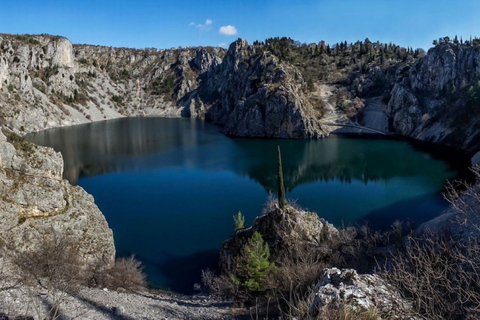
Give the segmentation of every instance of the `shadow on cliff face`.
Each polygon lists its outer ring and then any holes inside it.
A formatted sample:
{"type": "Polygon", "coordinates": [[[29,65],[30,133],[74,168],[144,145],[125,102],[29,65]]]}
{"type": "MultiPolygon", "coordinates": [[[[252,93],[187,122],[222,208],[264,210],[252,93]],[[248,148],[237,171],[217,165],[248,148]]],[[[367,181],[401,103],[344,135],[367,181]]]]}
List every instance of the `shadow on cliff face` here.
{"type": "MultiPolygon", "coordinates": [[[[147,269],[157,269],[155,273],[160,273],[167,279],[164,288],[178,293],[190,295],[194,293],[194,284],[201,284],[201,271],[207,269],[215,271],[218,267],[219,257],[219,250],[208,250],[201,252],[197,252],[187,256],[177,257],[169,257],[161,262],[144,259],[141,257],[136,257],[142,261],[147,269]]],[[[154,280],[148,279],[152,282],[151,285],[155,287],[156,285],[154,280]]]]}

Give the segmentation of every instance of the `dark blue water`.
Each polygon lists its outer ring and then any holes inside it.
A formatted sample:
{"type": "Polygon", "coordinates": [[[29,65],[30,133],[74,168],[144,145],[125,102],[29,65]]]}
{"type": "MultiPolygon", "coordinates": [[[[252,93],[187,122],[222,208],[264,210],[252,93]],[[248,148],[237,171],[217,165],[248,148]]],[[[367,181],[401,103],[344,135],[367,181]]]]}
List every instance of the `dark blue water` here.
{"type": "Polygon", "coordinates": [[[199,281],[200,271],[206,267],[215,268],[220,245],[233,233],[233,217],[239,210],[245,215],[247,226],[260,214],[269,192],[276,193],[276,147],[281,145],[287,197],[296,200],[299,205],[317,212],[320,216],[337,225],[351,225],[366,221],[375,228],[386,228],[397,219],[418,224],[439,214],[447,205],[441,195],[445,181],[458,175],[455,165],[441,152],[430,153],[406,141],[333,136],[323,140],[270,140],[229,138],[221,134],[217,127],[199,120],[154,118],[131,118],[49,130],[30,136],[34,142],[53,147],[64,155],[65,163],[65,176],[91,193],[113,230],[118,256],[126,256],[133,253],[144,262],[150,282],[154,285],[182,292],[192,291],[193,283],[199,281]]]}

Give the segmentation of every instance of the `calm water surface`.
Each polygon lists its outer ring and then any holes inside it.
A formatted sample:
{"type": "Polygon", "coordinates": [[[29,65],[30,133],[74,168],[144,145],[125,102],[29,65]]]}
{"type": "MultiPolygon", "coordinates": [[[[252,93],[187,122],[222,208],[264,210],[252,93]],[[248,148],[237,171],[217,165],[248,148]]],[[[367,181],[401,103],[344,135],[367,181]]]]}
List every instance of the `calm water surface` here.
{"type": "Polygon", "coordinates": [[[425,152],[406,141],[333,136],[323,140],[268,140],[229,138],[221,134],[217,127],[199,120],[154,118],[130,118],[48,130],[28,137],[31,141],[52,147],[62,152],[65,162],[65,177],[90,192],[113,230],[118,256],[127,256],[133,253],[144,262],[150,283],[181,292],[190,292],[194,282],[198,282],[201,268],[215,268],[220,244],[231,235],[233,230],[232,216],[241,211],[246,217],[247,226],[258,216],[269,193],[276,193],[276,146],[281,145],[287,197],[296,200],[299,205],[317,212],[320,216],[337,225],[361,223],[365,221],[376,228],[386,228],[395,220],[409,220],[417,224],[438,215],[447,205],[441,195],[445,180],[459,176],[456,166],[445,156],[425,152]]]}

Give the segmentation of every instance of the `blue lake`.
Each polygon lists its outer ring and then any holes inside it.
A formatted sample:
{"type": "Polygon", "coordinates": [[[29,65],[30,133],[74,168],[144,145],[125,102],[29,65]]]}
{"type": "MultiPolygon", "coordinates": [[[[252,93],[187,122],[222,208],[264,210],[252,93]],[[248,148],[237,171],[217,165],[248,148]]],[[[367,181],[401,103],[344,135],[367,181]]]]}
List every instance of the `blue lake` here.
{"type": "Polygon", "coordinates": [[[151,285],[186,293],[191,292],[194,282],[199,282],[200,271],[205,268],[216,268],[219,247],[233,232],[233,216],[239,211],[245,214],[247,226],[260,214],[269,193],[276,194],[276,147],[281,146],[287,198],[294,199],[301,206],[316,212],[322,217],[338,226],[368,223],[375,228],[387,228],[396,220],[410,221],[418,224],[439,214],[448,206],[441,194],[445,181],[459,176],[466,163],[461,156],[445,150],[401,140],[333,135],[324,140],[303,140],[245,139],[225,137],[217,126],[194,119],[130,118],[48,130],[26,137],[39,144],[50,146],[62,153],[65,161],[65,176],[71,183],[80,185],[95,197],[96,202],[113,230],[118,257],[133,254],[144,263],[151,285]]]}

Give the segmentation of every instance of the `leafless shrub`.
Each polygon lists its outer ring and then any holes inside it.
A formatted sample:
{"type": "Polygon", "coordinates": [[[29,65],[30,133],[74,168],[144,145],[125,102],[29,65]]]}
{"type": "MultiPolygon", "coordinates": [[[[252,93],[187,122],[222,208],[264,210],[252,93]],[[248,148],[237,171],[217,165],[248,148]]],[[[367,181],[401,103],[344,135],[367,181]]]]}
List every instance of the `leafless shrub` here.
{"type": "Polygon", "coordinates": [[[81,260],[78,254],[76,245],[72,238],[52,230],[49,234],[37,236],[36,240],[39,243],[31,250],[19,252],[12,251],[12,261],[17,266],[20,273],[25,284],[37,284],[41,287],[47,290],[57,289],[64,292],[73,293],[77,292],[80,286],[86,283],[88,275],[82,267],[85,264],[81,260]]]}
{"type": "Polygon", "coordinates": [[[82,285],[86,284],[88,276],[84,261],[79,256],[76,244],[72,238],[53,229],[45,234],[38,234],[30,239],[32,243],[31,249],[23,251],[17,250],[12,239],[7,240],[3,249],[3,258],[13,266],[7,271],[6,276],[15,282],[15,286],[8,288],[10,296],[16,296],[24,302],[24,311],[28,314],[32,313],[43,319],[47,314],[49,319],[57,319],[61,317],[61,308],[71,294],[76,294],[82,285]]]}
{"type": "Polygon", "coordinates": [[[444,193],[444,197],[459,214],[460,212],[459,223],[467,224],[474,228],[478,232],[480,232],[480,183],[480,164],[471,169],[477,181],[477,185],[473,185],[465,181],[447,182],[446,188],[446,192],[444,193]]]}
{"type": "Polygon", "coordinates": [[[341,320],[375,320],[379,318],[377,311],[373,308],[364,310],[364,309],[355,308],[347,304],[342,304],[338,306],[333,304],[332,304],[321,310],[317,316],[312,319],[318,319],[341,320]]]}
{"type": "Polygon", "coordinates": [[[277,198],[271,193],[269,193],[265,202],[264,206],[262,210],[262,214],[266,214],[270,212],[275,210],[277,208],[278,202],[277,198]]]}
{"type": "Polygon", "coordinates": [[[278,292],[289,292],[293,290],[292,286],[294,286],[295,291],[307,291],[310,285],[316,281],[321,274],[322,270],[330,265],[330,263],[325,261],[325,253],[320,250],[316,250],[296,243],[294,246],[290,247],[285,251],[276,259],[277,263],[273,278],[269,281],[273,282],[268,286],[274,288],[278,292]]]}
{"type": "Polygon", "coordinates": [[[409,243],[406,254],[397,256],[387,265],[382,274],[385,279],[399,289],[404,295],[423,316],[429,319],[455,319],[469,317],[480,318],[480,244],[473,239],[465,243],[458,243],[430,235],[427,239],[420,240],[409,237],[409,243]]]}
{"type": "Polygon", "coordinates": [[[95,280],[97,286],[110,288],[114,290],[121,288],[130,291],[140,291],[147,287],[146,276],[143,271],[143,267],[140,261],[136,260],[134,256],[127,258],[120,258],[116,260],[113,268],[106,270],[104,268],[100,268],[95,272],[93,277],[95,280]]]}
{"type": "Polygon", "coordinates": [[[229,276],[225,275],[220,276],[216,276],[214,272],[208,269],[206,270],[202,270],[202,274],[201,278],[203,286],[207,289],[207,291],[216,296],[227,299],[231,299],[238,296],[240,292],[239,287],[229,276]]]}

